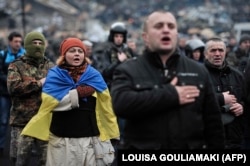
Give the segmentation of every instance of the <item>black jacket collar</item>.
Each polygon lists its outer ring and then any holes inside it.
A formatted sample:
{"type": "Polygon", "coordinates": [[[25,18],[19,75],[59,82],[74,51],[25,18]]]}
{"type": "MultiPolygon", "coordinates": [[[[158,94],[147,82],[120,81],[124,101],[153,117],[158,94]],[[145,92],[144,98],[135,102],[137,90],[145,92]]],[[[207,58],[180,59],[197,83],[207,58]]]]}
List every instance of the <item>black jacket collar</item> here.
{"type": "Polygon", "coordinates": [[[216,72],[230,73],[231,71],[231,70],[226,61],[224,61],[223,66],[219,68],[210,63],[208,60],[205,60],[204,63],[208,70],[216,72]]]}
{"type": "Polygon", "coordinates": [[[165,65],[165,68],[161,61],[160,56],[157,52],[153,52],[148,49],[146,49],[145,48],[143,56],[144,54],[146,58],[146,59],[150,61],[155,67],[164,69],[167,68],[172,68],[172,67],[177,65],[178,60],[181,55],[182,54],[178,51],[180,50],[176,50],[173,55],[170,56],[170,57],[167,61],[165,65]]]}

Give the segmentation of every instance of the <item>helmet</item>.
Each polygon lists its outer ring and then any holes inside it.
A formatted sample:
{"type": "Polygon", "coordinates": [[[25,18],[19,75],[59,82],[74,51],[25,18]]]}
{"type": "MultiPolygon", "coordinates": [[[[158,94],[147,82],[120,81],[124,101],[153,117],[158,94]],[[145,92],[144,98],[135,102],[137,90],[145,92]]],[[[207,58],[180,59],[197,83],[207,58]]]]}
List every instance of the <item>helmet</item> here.
{"type": "Polygon", "coordinates": [[[114,42],[114,34],[119,33],[124,35],[124,39],[123,43],[126,43],[127,35],[126,37],[127,33],[127,30],[125,24],[121,22],[115,22],[117,23],[113,23],[111,26],[110,32],[109,34],[108,41],[113,42],[114,42]]]}
{"type": "Polygon", "coordinates": [[[188,40],[186,43],[186,50],[189,51],[193,51],[197,49],[201,49],[203,51],[205,46],[204,42],[199,39],[190,39],[192,40],[188,40]]]}

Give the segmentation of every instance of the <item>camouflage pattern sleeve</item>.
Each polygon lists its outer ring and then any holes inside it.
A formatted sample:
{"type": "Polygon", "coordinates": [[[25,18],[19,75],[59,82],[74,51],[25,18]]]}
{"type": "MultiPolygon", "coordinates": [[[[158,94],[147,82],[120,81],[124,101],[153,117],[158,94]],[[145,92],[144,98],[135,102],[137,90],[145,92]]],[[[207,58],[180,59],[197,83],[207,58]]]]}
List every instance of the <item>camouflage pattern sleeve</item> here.
{"type": "Polygon", "coordinates": [[[32,70],[25,68],[28,67],[25,63],[20,69],[19,66],[15,63],[11,63],[9,66],[8,70],[7,85],[9,93],[12,96],[17,96],[21,97],[24,96],[28,96],[35,92],[36,93],[41,91],[42,85],[40,81],[35,79],[34,74],[35,76],[36,74],[35,67],[33,71],[34,75],[32,73],[32,70]],[[22,72],[19,71],[22,70],[22,72]]]}
{"type": "Polygon", "coordinates": [[[42,88],[42,83],[39,81],[47,76],[48,71],[54,64],[46,60],[46,59],[42,62],[37,63],[35,60],[35,62],[25,56],[21,57],[9,65],[8,71],[7,84],[8,88],[12,101],[12,106],[10,116],[10,124],[13,126],[19,126],[24,127],[28,122],[38,111],[40,107],[42,100],[41,96],[42,88]]]}

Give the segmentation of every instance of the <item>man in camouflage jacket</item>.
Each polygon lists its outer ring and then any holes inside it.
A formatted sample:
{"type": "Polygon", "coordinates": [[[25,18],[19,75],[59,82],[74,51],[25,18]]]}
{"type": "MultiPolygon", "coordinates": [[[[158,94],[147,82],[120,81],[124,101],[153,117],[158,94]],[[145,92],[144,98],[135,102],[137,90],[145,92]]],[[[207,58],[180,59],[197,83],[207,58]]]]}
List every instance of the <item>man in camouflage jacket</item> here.
{"type": "Polygon", "coordinates": [[[44,55],[45,49],[45,37],[41,33],[33,31],[27,34],[24,40],[24,47],[26,50],[26,54],[9,65],[8,71],[7,84],[9,93],[11,97],[12,102],[12,106],[10,115],[11,135],[11,139],[10,156],[11,162],[17,166],[21,166],[28,165],[28,161],[32,147],[33,143],[36,143],[39,148],[40,146],[40,151],[38,151],[40,165],[45,165],[46,161],[46,151],[47,143],[40,140],[36,140],[35,138],[24,136],[20,136],[21,131],[33,116],[38,112],[41,102],[41,94],[43,83],[45,82],[45,78],[48,71],[54,64],[47,59],[44,55]]]}

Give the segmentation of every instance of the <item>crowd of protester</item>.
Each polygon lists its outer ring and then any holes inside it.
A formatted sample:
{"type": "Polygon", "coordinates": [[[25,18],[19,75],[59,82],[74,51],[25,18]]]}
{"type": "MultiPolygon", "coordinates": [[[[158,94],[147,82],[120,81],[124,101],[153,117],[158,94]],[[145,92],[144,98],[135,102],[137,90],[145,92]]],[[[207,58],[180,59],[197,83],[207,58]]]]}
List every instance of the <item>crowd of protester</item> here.
{"type": "MultiPolygon", "coordinates": [[[[3,48],[3,45],[7,43],[6,38],[9,31],[18,29],[22,33],[36,29],[43,32],[48,40],[52,48],[56,47],[61,39],[66,36],[73,35],[82,38],[87,38],[94,42],[106,41],[108,34],[108,29],[110,25],[117,21],[125,22],[129,32],[129,37],[136,41],[139,46],[141,46],[143,41],[138,38],[141,27],[142,21],[144,19],[145,15],[156,9],[164,9],[173,12],[176,16],[180,33],[187,35],[197,35],[205,39],[209,34],[204,34],[202,30],[209,28],[214,34],[223,35],[228,38],[234,34],[232,27],[235,23],[242,22],[249,22],[250,5],[242,0],[229,1],[221,0],[184,0],[180,3],[173,0],[168,1],[160,0],[153,0],[146,2],[134,1],[130,0],[122,1],[118,3],[114,0],[105,1],[99,0],[92,1],[70,0],[65,1],[77,10],[76,14],[67,14],[61,10],[46,6],[48,2],[42,1],[26,0],[24,5],[25,7],[25,21],[23,20],[22,7],[22,1],[18,1],[10,0],[10,1],[2,3],[1,13],[5,13],[0,16],[0,39],[1,43],[0,48],[3,48]]],[[[55,53],[56,48],[51,50],[55,53]]],[[[55,3],[57,0],[50,0],[55,3]]]]}
{"type": "MultiPolygon", "coordinates": [[[[36,140],[41,133],[37,133],[37,119],[47,111],[47,103],[53,102],[45,99],[48,94],[60,101],[52,108],[48,107],[53,113],[52,125],[48,129],[59,137],[52,135],[40,140],[49,141],[49,152],[54,155],[53,140],[70,137],[76,138],[75,142],[83,145],[92,143],[97,135],[112,132],[108,130],[102,132],[95,114],[88,115],[90,121],[96,118],[92,130],[84,134],[81,127],[77,128],[79,117],[90,110],[95,111],[98,106],[98,96],[93,106],[92,100],[95,92],[107,94],[108,103],[112,101],[113,107],[106,112],[111,112],[110,116],[114,121],[111,125],[119,125],[120,132],[120,140],[117,144],[119,132],[115,131],[109,138],[114,148],[145,149],[175,149],[205,149],[209,148],[242,149],[249,149],[249,120],[250,97],[247,73],[250,69],[250,35],[242,34],[238,42],[232,29],[235,22],[249,22],[250,6],[239,0],[232,1],[216,0],[199,1],[185,0],[182,4],[175,1],[153,0],[147,3],[131,0],[118,2],[113,0],[107,1],[88,1],[72,0],[67,2],[79,12],[66,18],[65,13],[56,11],[52,12],[52,17],[45,13],[44,18],[38,16],[42,11],[37,8],[40,4],[29,0],[30,5],[26,6],[27,13],[26,28],[27,34],[22,36],[22,20],[20,16],[14,17],[10,11],[6,13],[6,24],[1,23],[1,42],[0,49],[2,53],[0,62],[5,63],[6,59],[5,54],[6,48],[13,51],[16,43],[12,43],[11,34],[20,39],[13,58],[0,68],[2,73],[1,79],[6,81],[12,101],[17,101],[11,108],[10,122],[11,126],[11,154],[12,163],[27,163],[26,159],[31,152],[32,144],[27,144],[36,140]],[[64,96],[56,91],[48,91],[60,81],[70,84],[64,96]],[[24,100],[19,98],[28,94],[19,92],[25,86],[19,83],[27,79],[33,80],[28,82],[35,92],[28,90],[30,99],[24,100]],[[69,121],[72,127],[65,131],[61,130],[61,126],[68,120],[70,110],[82,111],[69,121]],[[85,72],[97,75],[85,85],[77,86],[85,72]],[[64,70],[68,71],[75,84],[73,85],[66,80],[60,80],[59,75],[63,74],[64,70]],[[73,86],[75,95],[80,99],[74,108],[70,97],[73,86]],[[162,133],[161,125],[170,127],[175,126],[177,130],[166,130],[162,133]],[[14,110],[33,112],[26,118],[22,118],[28,115],[22,115],[14,110]],[[196,107],[205,112],[195,119],[196,107]],[[52,63],[43,70],[40,66],[44,66],[45,60],[52,63]],[[22,131],[25,131],[19,139],[19,151],[16,145],[16,141],[22,131]],[[156,12],[148,14],[158,9],[170,10],[170,12],[156,12]],[[16,55],[20,48],[24,51],[21,58],[16,55]],[[66,98],[71,102],[69,107],[64,106],[66,98]],[[33,71],[40,71],[40,75],[34,76],[33,71]],[[144,113],[146,119],[137,120],[144,113]],[[38,56],[35,49],[39,49],[42,55],[38,56]],[[47,71],[49,76],[45,85],[45,78],[47,71]],[[176,114],[182,110],[186,110],[185,114],[176,114]],[[174,111],[165,112],[165,108],[170,108],[174,111]],[[180,121],[176,120],[178,116],[185,117],[180,121]],[[147,125],[151,119],[154,127],[147,125]],[[99,85],[94,84],[97,79],[101,81],[99,85]],[[198,139],[194,141],[190,139],[195,135],[198,139]],[[184,119],[189,116],[193,123],[184,119]],[[204,32],[209,27],[211,34],[204,32]],[[200,128],[191,128],[194,123],[200,128]],[[29,65],[35,65],[34,69],[30,69],[29,65]],[[21,44],[24,36],[24,48],[21,44]],[[21,75],[26,75],[21,79],[17,78],[21,75]],[[182,138],[191,138],[183,142],[182,138]],[[80,57],[74,58],[76,52],[80,57]],[[71,133],[73,127],[78,129],[71,133]],[[24,70],[27,65],[30,71],[24,70]],[[59,79],[55,84],[54,77],[59,79]],[[158,20],[161,24],[154,25],[158,20]],[[94,30],[100,30],[96,35],[94,30]],[[49,69],[55,64],[56,68],[49,69]],[[153,131],[153,135],[146,134],[153,131]],[[27,110],[26,107],[31,109],[36,111],[27,110]],[[85,98],[89,103],[84,103],[85,98]],[[23,106],[19,107],[22,100],[23,106]],[[170,142],[165,142],[167,137],[170,142]],[[33,18],[39,18],[33,22],[33,18]],[[161,33],[168,30],[169,33],[161,33]],[[40,96],[42,92],[42,98],[33,95],[40,96]],[[188,129],[182,132],[184,127],[188,129]],[[19,70],[24,73],[18,74],[19,70]],[[127,104],[123,105],[124,100],[127,104]],[[169,132],[173,135],[168,136],[169,132]]],[[[55,153],[64,160],[56,161],[50,157],[47,164],[55,165],[68,160],[60,153],[55,153]]],[[[8,5],[16,9],[18,2],[10,1],[8,5]]],[[[42,160],[44,165],[44,155],[41,151],[42,160]]],[[[5,148],[0,146],[2,153],[5,148]]],[[[6,132],[6,126],[2,133],[6,132]]],[[[91,160],[92,164],[96,162],[91,160]]]]}

